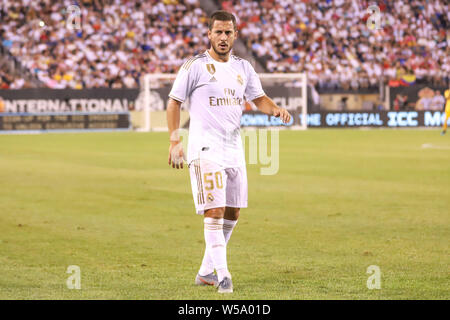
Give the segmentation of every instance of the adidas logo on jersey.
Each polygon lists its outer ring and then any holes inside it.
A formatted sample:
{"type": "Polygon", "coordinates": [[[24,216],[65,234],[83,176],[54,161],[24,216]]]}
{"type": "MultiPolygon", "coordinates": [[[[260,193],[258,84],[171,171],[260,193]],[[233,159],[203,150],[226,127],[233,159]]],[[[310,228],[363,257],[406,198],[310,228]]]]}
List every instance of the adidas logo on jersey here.
{"type": "Polygon", "coordinates": [[[211,82],[217,82],[217,80],[214,76],[208,81],[211,82]]]}

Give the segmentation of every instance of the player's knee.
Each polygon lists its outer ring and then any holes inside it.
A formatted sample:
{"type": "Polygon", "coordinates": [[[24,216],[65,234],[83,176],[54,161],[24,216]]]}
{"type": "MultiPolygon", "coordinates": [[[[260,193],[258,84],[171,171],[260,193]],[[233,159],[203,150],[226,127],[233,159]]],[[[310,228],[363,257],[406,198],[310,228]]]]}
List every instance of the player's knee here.
{"type": "Polygon", "coordinates": [[[223,207],[219,207],[221,208],[215,208],[207,209],[204,214],[205,217],[213,218],[215,219],[219,219],[224,218],[225,212],[225,208],[223,207]]]}
{"type": "Polygon", "coordinates": [[[224,218],[230,220],[238,220],[240,212],[240,208],[238,208],[226,207],[224,218]]]}

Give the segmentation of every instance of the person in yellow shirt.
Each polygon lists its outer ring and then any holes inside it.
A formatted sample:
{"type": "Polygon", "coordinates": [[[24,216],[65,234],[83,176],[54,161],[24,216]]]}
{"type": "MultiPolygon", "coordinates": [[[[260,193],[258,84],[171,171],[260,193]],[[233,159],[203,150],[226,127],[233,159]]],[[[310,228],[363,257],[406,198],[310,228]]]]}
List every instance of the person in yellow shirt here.
{"type": "Polygon", "coordinates": [[[442,135],[444,135],[446,132],[447,126],[447,122],[450,117],[450,88],[445,91],[444,96],[446,100],[445,109],[445,114],[446,114],[443,126],[443,130],[441,134],[442,135]]]}

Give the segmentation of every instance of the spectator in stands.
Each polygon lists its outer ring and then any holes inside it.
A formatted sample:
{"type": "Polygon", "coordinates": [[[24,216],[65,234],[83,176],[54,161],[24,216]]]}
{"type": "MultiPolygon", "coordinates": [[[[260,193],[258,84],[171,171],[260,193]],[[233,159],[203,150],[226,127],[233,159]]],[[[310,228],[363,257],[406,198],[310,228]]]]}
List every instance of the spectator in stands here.
{"type": "Polygon", "coordinates": [[[394,100],[394,105],[393,107],[395,111],[404,111],[408,109],[408,96],[406,95],[397,94],[396,98],[394,100]]]}
{"type": "Polygon", "coordinates": [[[347,103],[348,97],[342,97],[339,102],[338,105],[338,110],[341,111],[347,111],[348,105],[347,107],[347,103]]]}
{"type": "Polygon", "coordinates": [[[437,91],[436,89],[435,94],[431,101],[431,105],[430,109],[433,110],[440,111],[444,111],[445,107],[445,103],[446,101],[444,97],[438,89],[437,91]]]}

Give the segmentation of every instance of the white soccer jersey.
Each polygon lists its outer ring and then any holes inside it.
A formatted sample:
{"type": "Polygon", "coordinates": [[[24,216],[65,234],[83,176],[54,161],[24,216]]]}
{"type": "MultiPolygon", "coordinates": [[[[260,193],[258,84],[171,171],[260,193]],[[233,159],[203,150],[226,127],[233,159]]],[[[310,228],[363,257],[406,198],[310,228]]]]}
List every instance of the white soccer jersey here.
{"type": "Polygon", "coordinates": [[[206,50],[205,53],[198,55],[184,63],[178,73],[169,96],[178,101],[183,102],[190,97],[190,116],[189,137],[187,159],[189,165],[192,161],[199,158],[210,160],[226,168],[245,166],[245,157],[240,134],[240,121],[244,104],[244,98],[249,101],[265,95],[259,77],[249,62],[245,60],[232,55],[227,62],[219,62],[213,59],[206,50]]]}

